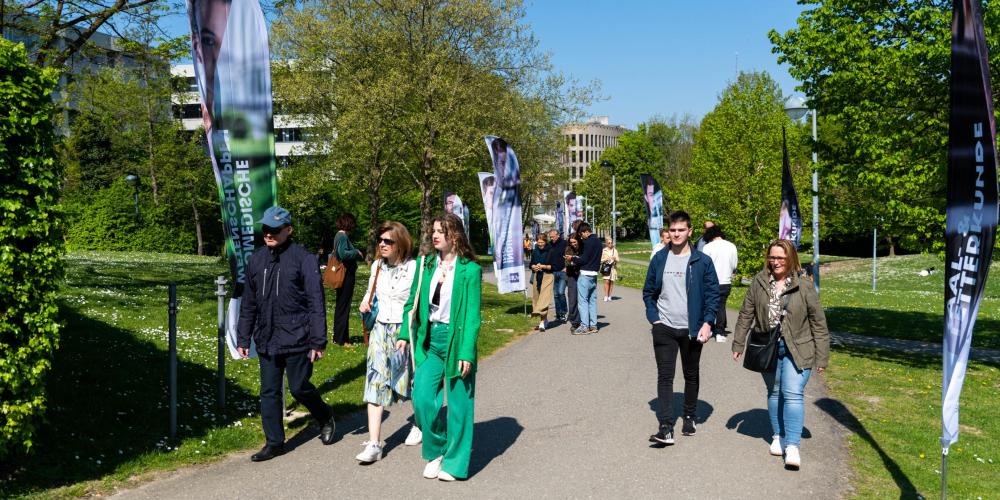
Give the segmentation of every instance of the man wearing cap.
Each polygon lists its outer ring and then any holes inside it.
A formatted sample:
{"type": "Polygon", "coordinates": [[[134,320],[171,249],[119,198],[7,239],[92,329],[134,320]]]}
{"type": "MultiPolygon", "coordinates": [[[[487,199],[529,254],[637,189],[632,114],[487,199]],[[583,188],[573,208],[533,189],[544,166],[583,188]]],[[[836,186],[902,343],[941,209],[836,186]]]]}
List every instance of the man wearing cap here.
{"type": "Polygon", "coordinates": [[[275,205],[267,209],[260,221],[266,247],[257,248],[248,263],[237,333],[237,350],[244,358],[248,357],[251,337],[255,343],[259,357],[261,386],[260,391],[262,424],[266,440],[265,446],[250,458],[254,462],[266,461],[284,453],[284,434],[282,408],[282,379],[287,374],[288,388],[295,399],[309,410],[320,426],[320,438],[325,445],[334,442],[335,423],[332,409],[324,402],[310,380],[313,362],[322,358],[327,343],[324,294],[316,256],[290,239],[293,230],[289,211],[275,205]]]}

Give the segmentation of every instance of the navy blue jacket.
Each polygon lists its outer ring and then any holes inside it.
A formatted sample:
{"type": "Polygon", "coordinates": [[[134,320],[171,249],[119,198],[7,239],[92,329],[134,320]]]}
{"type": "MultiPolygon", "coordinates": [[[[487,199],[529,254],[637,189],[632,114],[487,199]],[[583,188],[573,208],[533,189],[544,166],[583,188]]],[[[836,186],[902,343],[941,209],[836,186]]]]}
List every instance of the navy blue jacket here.
{"type": "Polygon", "coordinates": [[[249,348],[252,336],[258,352],[270,355],[303,352],[313,349],[324,350],[327,344],[324,293],[319,272],[317,257],[298,244],[290,242],[273,250],[265,246],[257,249],[249,259],[237,330],[237,346],[249,348]]]}
{"type": "MultiPolygon", "coordinates": [[[[705,254],[692,247],[686,275],[686,286],[688,307],[689,333],[690,337],[696,337],[701,326],[705,323],[714,324],[719,310],[719,283],[712,260],[705,254]]],[[[643,299],[645,306],[647,319],[651,324],[660,321],[657,305],[657,301],[661,293],[663,272],[668,254],[671,250],[671,245],[667,245],[653,256],[648,269],[643,291],[643,299]]]]}
{"type": "Polygon", "coordinates": [[[550,253],[549,263],[552,267],[550,272],[561,272],[565,270],[565,255],[567,244],[567,240],[564,238],[560,238],[556,243],[549,243],[550,253]]]}
{"type": "Polygon", "coordinates": [[[572,257],[572,262],[579,265],[581,271],[591,271],[596,272],[599,270],[603,245],[599,237],[592,233],[591,236],[581,241],[582,250],[580,255],[572,257]]]}

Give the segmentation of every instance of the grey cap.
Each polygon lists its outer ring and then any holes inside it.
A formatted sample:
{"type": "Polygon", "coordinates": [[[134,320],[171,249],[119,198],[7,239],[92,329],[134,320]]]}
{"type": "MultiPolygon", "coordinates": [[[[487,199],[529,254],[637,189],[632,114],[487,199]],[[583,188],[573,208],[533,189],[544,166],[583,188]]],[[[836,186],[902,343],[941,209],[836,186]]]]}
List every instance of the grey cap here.
{"type": "Polygon", "coordinates": [[[291,225],[292,222],[290,213],[285,209],[279,206],[273,206],[266,209],[261,219],[256,222],[259,224],[271,227],[280,227],[286,225],[291,225]]]}

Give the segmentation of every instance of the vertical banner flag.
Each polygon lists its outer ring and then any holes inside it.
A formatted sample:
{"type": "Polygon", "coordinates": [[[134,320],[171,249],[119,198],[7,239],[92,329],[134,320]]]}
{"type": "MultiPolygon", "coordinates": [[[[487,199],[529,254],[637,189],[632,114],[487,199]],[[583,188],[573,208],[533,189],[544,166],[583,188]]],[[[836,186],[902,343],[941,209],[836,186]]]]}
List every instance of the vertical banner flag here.
{"type": "Polygon", "coordinates": [[[785,135],[785,128],[782,126],[783,138],[783,154],[781,196],[778,239],[790,240],[797,249],[801,243],[802,221],[797,195],[794,188],[785,135]]]}
{"type": "Polygon", "coordinates": [[[565,234],[569,234],[572,230],[573,223],[583,219],[583,207],[580,199],[579,199],[574,191],[564,191],[564,206],[565,216],[564,225],[565,234]]]}
{"type": "Polygon", "coordinates": [[[538,238],[541,230],[538,220],[532,220],[531,226],[532,242],[532,246],[534,243],[538,238]]]}
{"type": "Polygon", "coordinates": [[[194,67],[202,105],[202,115],[219,196],[226,244],[226,251],[234,284],[233,298],[230,302],[227,329],[231,353],[235,358],[235,325],[245,278],[245,268],[251,254],[262,242],[262,235],[255,229],[256,223],[266,209],[277,203],[268,34],[262,10],[257,0],[187,0],[187,10],[190,24],[194,67]]]}
{"type": "Polygon", "coordinates": [[[468,238],[469,232],[468,210],[461,199],[457,194],[446,191],[444,191],[444,211],[447,213],[455,214],[462,220],[465,232],[468,238]]]}
{"type": "Polygon", "coordinates": [[[487,229],[489,241],[488,250],[488,255],[493,255],[494,239],[493,199],[495,184],[495,179],[494,174],[485,172],[479,172],[478,175],[482,198],[484,206],[484,212],[487,223],[487,229]]]}
{"type": "Polygon", "coordinates": [[[660,241],[660,231],[663,226],[663,219],[662,215],[663,211],[662,192],[660,186],[652,175],[648,174],[640,174],[640,180],[642,185],[647,213],[647,225],[652,246],[655,248],[660,241]]]}
{"type": "Polygon", "coordinates": [[[964,379],[974,326],[992,257],[998,216],[998,189],[995,126],[986,43],[978,0],[958,0],[954,2],[952,35],[951,98],[946,216],[945,308],[944,319],[942,410],[943,427],[941,441],[943,453],[959,438],[959,399],[964,379]]]}
{"type": "Polygon", "coordinates": [[[560,201],[556,201],[555,208],[555,224],[554,228],[559,232],[561,237],[565,237],[569,234],[565,230],[564,225],[565,215],[564,217],[563,203],[560,201]]]}
{"type": "Polygon", "coordinates": [[[502,138],[486,135],[485,140],[494,168],[495,186],[493,196],[494,269],[497,277],[498,292],[502,294],[512,292],[525,290],[524,261],[522,240],[522,210],[519,195],[519,165],[515,153],[502,138]]]}

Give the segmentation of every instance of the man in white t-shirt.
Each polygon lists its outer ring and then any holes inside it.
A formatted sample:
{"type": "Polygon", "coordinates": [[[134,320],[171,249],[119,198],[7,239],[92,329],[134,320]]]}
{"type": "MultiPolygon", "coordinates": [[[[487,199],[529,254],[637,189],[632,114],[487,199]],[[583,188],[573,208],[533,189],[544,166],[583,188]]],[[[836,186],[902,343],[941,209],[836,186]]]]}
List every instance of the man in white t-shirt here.
{"type": "Polygon", "coordinates": [[[725,342],[727,321],[725,305],[731,290],[732,276],[738,265],[738,251],[734,244],[724,239],[721,229],[717,224],[706,229],[702,240],[707,241],[702,252],[710,257],[713,262],[719,282],[720,305],[718,314],[713,331],[717,342],[725,342]]]}

